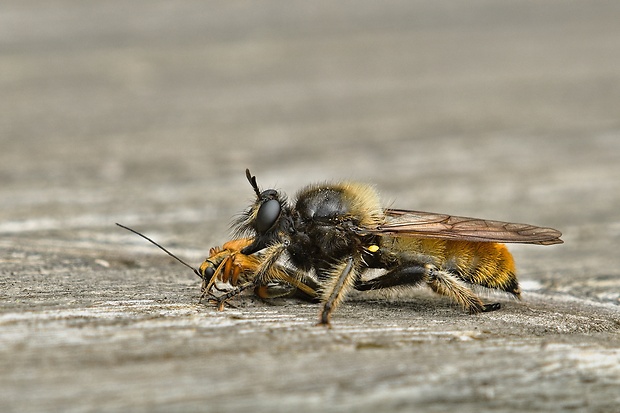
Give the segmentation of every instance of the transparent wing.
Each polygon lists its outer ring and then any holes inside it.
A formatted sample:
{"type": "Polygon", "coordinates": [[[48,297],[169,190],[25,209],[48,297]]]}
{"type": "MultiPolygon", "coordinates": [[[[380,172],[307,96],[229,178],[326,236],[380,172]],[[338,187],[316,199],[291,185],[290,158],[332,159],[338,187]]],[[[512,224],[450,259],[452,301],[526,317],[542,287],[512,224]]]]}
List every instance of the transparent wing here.
{"type": "Polygon", "coordinates": [[[386,216],[386,223],[369,232],[379,235],[406,236],[420,238],[433,238],[482,242],[521,243],[548,245],[563,243],[560,238],[561,232],[551,228],[538,227],[532,225],[488,220],[417,211],[394,209],[386,209],[384,212],[386,216]]]}

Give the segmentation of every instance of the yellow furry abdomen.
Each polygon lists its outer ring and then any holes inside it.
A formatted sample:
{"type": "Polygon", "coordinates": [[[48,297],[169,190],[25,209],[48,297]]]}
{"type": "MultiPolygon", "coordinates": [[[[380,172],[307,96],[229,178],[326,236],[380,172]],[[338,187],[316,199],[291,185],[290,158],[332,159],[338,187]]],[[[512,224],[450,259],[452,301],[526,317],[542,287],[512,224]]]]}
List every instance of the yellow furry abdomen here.
{"type": "Polygon", "coordinates": [[[467,282],[490,288],[500,289],[518,296],[520,291],[516,277],[516,270],[513,257],[504,244],[487,242],[454,241],[439,239],[426,239],[403,237],[393,239],[393,247],[401,251],[402,256],[426,264],[431,264],[442,270],[450,272],[467,282]]]}

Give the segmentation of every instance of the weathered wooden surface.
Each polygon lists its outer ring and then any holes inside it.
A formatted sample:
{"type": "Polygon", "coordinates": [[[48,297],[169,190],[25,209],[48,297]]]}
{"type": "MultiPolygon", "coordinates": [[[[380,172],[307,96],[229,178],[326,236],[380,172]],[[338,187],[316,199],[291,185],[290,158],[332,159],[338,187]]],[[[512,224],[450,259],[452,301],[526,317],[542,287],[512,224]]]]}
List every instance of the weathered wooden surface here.
{"type": "Polygon", "coordinates": [[[0,411],[337,411],[540,411],[615,412],[620,410],[620,117],[620,8],[617,2],[519,2],[199,2],[111,1],[92,3],[65,1],[52,2],[5,1],[0,8],[0,271],[0,411]],[[524,289],[523,303],[497,297],[504,305],[501,311],[472,317],[421,288],[391,296],[356,294],[335,314],[333,330],[315,328],[318,306],[291,301],[265,303],[248,296],[236,301],[237,308],[219,312],[198,302],[199,280],[190,272],[138,238],[114,226],[115,221],[139,228],[191,262],[200,263],[210,247],[227,240],[229,219],[244,208],[253,195],[242,173],[249,166],[263,186],[276,186],[290,193],[312,181],[348,178],[376,183],[388,205],[552,226],[564,231],[565,246],[513,248],[524,289]]]}

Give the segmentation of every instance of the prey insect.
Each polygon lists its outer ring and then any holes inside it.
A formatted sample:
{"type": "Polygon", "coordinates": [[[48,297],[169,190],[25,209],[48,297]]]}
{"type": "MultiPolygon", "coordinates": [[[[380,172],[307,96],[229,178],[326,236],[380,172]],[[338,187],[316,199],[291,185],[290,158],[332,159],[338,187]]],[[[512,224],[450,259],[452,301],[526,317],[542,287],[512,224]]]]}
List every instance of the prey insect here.
{"type": "Polygon", "coordinates": [[[150,238],[135,230],[117,223],[117,225],[145,239],[185,266],[191,269],[202,280],[200,302],[206,297],[218,304],[218,309],[222,310],[225,303],[228,299],[226,294],[231,294],[231,297],[252,286],[256,295],[264,299],[288,296],[295,296],[310,300],[316,298],[316,289],[306,284],[300,279],[294,277],[284,268],[274,268],[274,273],[277,279],[266,284],[262,284],[254,280],[254,275],[260,262],[260,254],[248,255],[241,254],[240,250],[252,244],[253,240],[248,238],[242,238],[229,241],[222,245],[210,249],[209,255],[200,266],[196,268],[184,261],[150,238]],[[224,283],[234,287],[232,294],[228,291],[222,291],[216,283],[224,283]],[[223,294],[215,295],[214,289],[223,294]]]}
{"type": "MultiPolygon", "coordinates": [[[[562,243],[560,231],[537,226],[398,209],[386,209],[381,206],[377,192],[369,185],[357,183],[346,183],[310,185],[299,191],[294,202],[287,201],[286,196],[274,189],[260,190],[254,177],[246,169],[246,176],[256,195],[256,200],[242,215],[235,226],[237,235],[252,242],[238,250],[239,256],[261,255],[247,285],[265,285],[280,279],[282,261],[317,280],[321,307],[319,324],[329,325],[332,314],[352,289],[362,290],[381,289],[425,283],[436,293],[450,298],[472,314],[500,309],[500,303],[485,304],[469,287],[476,285],[504,291],[519,299],[520,293],[513,257],[503,243],[517,243],[549,245],[562,243]],[[383,274],[371,279],[361,278],[368,269],[381,269],[383,274]]],[[[243,285],[219,298],[221,305],[247,286],[243,285]]]]}
{"type": "Polygon", "coordinates": [[[266,284],[259,283],[254,279],[261,257],[260,253],[249,255],[243,254],[239,251],[252,244],[253,240],[248,238],[239,238],[227,242],[221,247],[214,247],[210,249],[210,255],[200,266],[198,271],[203,281],[201,288],[201,300],[208,294],[218,305],[218,309],[222,311],[230,293],[231,298],[247,288],[253,287],[256,295],[261,298],[265,299],[294,296],[310,300],[315,299],[317,295],[316,288],[307,284],[312,281],[304,278],[302,274],[296,274],[284,267],[278,266],[274,267],[274,279],[266,284]],[[216,297],[213,293],[213,289],[221,291],[217,286],[216,282],[228,283],[232,286],[237,288],[228,293],[216,297]]]}

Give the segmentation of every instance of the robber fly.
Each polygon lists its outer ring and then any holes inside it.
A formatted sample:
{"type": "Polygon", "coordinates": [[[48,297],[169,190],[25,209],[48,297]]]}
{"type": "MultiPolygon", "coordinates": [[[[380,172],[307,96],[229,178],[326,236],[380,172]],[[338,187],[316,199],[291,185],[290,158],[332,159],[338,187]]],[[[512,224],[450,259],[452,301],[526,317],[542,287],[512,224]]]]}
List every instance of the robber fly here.
{"type": "Polygon", "coordinates": [[[436,293],[449,297],[471,313],[494,311],[500,308],[500,303],[485,304],[471,289],[470,284],[501,290],[520,299],[520,292],[513,257],[503,243],[521,243],[547,245],[562,243],[560,231],[536,226],[397,209],[386,209],[381,206],[377,192],[369,185],[357,183],[346,183],[310,185],[300,190],[293,203],[288,202],[285,195],[273,189],[260,190],[254,177],[246,169],[246,176],[256,195],[256,200],[241,216],[235,226],[236,235],[253,241],[238,251],[241,256],[261,255],[250,280],[218,298],[221,304],[246,288],[279,280],[282,275],[280,264],[283,260],[303,273],[313,273],[317,281],[322,307],[318,324],[329,325],[332,314],[352,289],[367,290],[426,283],[436,293]],[[384,272],[377,277],[366,280],[361,277],[367,269],[380,269],[384,272]]]}

